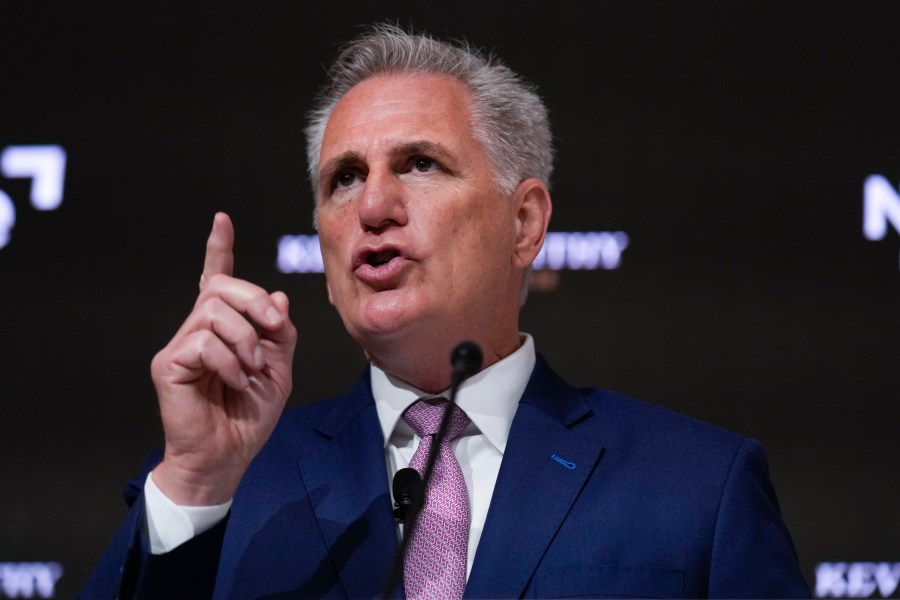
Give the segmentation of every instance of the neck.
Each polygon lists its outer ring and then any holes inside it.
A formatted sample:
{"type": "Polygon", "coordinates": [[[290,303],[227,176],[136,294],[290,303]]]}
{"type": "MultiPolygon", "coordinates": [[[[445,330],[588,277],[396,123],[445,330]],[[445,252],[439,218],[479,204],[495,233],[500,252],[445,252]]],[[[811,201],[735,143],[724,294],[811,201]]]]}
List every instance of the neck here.
{"type": "Polygon", "coordinates": [[[479,335],[457,339],[427,340],[416,343],[409,341],[402,344],[390,344],[388,348],[372,344],[365,349],[370,361],[387,373],[429,394],[437,394],[449,388],[452,374],[450,358],[453,351],[459,343],[468,339],[478,344],[483,353],[482,370],[515,352],[521,346],[521,340],[516,330],[501,340],[479,339],[479,335]]]}

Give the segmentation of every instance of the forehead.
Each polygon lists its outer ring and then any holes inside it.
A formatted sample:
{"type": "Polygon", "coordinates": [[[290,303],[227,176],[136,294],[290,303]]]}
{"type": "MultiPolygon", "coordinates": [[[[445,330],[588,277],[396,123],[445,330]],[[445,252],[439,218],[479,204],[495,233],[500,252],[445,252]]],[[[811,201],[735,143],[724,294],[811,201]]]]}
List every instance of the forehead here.
{"type": "Polygon", "coordinates": [[[394,146],[414,140],[431,141],[458,151],[471,151],[475,141],[472,126],[471,111],[472,95],[463,83],[447,75],[423,74],[387,74],[368,78],[350,89],[336,105],[326,126],[322,144],[320,165],[325,163],[329,158],[340,153],[351,152],[364,154],[375,151],[382,146],[394,146]]]}

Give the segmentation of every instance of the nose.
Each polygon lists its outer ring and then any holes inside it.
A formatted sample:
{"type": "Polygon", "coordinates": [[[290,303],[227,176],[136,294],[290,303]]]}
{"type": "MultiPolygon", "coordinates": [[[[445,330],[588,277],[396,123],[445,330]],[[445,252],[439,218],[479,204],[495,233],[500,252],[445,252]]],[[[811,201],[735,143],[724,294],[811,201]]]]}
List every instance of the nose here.
{"type": "Polygon", "coordinates": [[[401,226],[406,225],[408,218],[402,184],[395,173],[389,170],[379,170],[371,169],[367,176],[362,194],[357,203],[360,225],[364,230],[378,232],[392,226],[401,226]]]}

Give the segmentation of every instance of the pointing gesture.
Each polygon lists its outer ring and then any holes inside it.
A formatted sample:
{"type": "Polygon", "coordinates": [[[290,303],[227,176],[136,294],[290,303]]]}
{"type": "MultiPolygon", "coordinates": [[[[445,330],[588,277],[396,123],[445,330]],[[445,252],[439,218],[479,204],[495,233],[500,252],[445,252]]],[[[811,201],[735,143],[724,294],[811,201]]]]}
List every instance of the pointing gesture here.
{"type": "Polygon", "coordinates": [[[207,242],[203,271],[200,282],[200,289],[202,290],[207,279],[214,275],[220,274],[229,276],[233,276],[234,257],[233,253],[234,237],[234,229],[230,219],[225,213],[217,213],[214,218],[213,228],[207,242]]]}
{"type": "Polygon", "coordinates": [[[159,401],[165,436],[164,460],[153,472],[154,483],[175,503],[185,505],[207,505],[223,503],[231,498],[247,467],[269,437],[281,413],[292,386],[292,360],[297,333],[289,318],[287,296],[281,292],[269,293],[254,284],[233,277],[234,228],[227,214],[217,213],[208,241],[198,299],[192,311],[171,341],[153,360],[151,370],[159,401]]]}

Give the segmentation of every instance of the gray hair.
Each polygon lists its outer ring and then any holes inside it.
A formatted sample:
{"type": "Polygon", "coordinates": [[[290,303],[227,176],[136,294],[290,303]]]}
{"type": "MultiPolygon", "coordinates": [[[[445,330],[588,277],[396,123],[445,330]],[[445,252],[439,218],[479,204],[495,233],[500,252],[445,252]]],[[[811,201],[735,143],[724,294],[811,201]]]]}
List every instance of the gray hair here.
{"type": "Polygon", "coordinates": [[[492,164],[498,186],[506,193],[511,193],[522,180],[532,177],[538,178],[548,186],[553,167],[552,137],[547,111],[535,88],[493,56],[486,56],[464,42],[449,43],[424,35],[411,34],[392,24],[377,24],[344,47],[328,72],[329,79],[308,117],[306,130],[308,162],[314,197],[317,193],[316,183],[322,143],[327,122],[340,99],[355,85],[366,79],[380,74],[399,73],[442,74],[452,76],[467,86],[473,97],[473,127],[475,138],[482,143],[492,164]]]}

